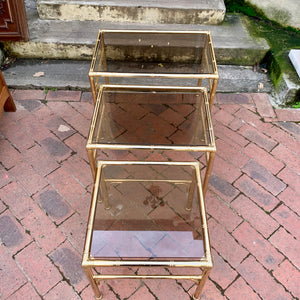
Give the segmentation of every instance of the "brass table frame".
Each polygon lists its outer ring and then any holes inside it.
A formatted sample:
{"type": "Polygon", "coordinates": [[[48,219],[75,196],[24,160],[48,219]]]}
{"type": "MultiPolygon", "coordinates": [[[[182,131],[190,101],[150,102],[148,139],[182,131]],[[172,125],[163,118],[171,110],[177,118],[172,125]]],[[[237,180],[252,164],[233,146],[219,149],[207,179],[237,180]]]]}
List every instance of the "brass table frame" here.
{"type": "MultiPolygon", "coordinates": [[[[82,266],[88,277],[97,299],[102,299],[102,294],[99,289],[98,282],[102,280],[111,279],[164,279],[187,280],[191,280],[197,283],[197,287],[193,297],[198,300],[211,270],[213,266],[206,216],[205,204],[203,196],[199,163],[195,162],[138,162],[102,161],[98,161],[91,205],[90,210],[85,243],[82,261],[82,266]],[[202,224],[204,255],[201,259],[195,260],[184,260],[180,261],[162,260],[124,260],[102,259],[98,259],[91,257],[90,253],[92,238],[93,228],[99,191],[101,190],[100,196],[104,198],[105,209],[110,209],[109,204],[106,202],[103,190],[103,182],[105,186],[105,177],[101,175],[103,166],[108,165],[126,165],[163,165],[190,166],[194,168],[195,176],[191,176],[189,195],[193,194],[196,188],[199,201],[200,216],[202,224]],[[183,267],[200,268],[203,274],[191,275],[164,275],[160,274],[150,275],[146,275],[100,274],[94,270],[98,267],[116,267],[114,266],[145,267],[171,267],[178,268],[183,267]]],[[[188,197],[188,203],[186,209],[189,210],[190,197],[188,197]]],[[[118,177],[117,181],[121,181],[118,177]]],[[[166,178],[165,182],[169,182],[166,178]]]]}
{"type": "MultiPolygon", "coordinates": [[[[168,31],[146,30],[99,30],[95,46],[89,73],[90,82],[94,103],[96,103],[98,89],[101,85],[100,78],[105,78],[105,83],[109,84],[109,78],[115,77],[122,78],[151,78],[155,79],[160,78],[167,78],[194,79],[198,79],[197,86],[201,86],[202,80],[208,80],[208,89],[210,94],[209,99],[209,105],[211,110],[217,87],[219,77],[215,55],[211,37],[210,31],[168,31]],[[115,72],[108,71],[107,66],[106,47],[105,34],[111,34],[140,34],[149,35],[154,34],[157,36],[166,34],[173,35],[186,35],[188,34],[195,35],[195,40],[197,36],[205,36],[205,42],[203,46],[203,52],[199,68],[199,72],[193,73],[171,73],[155,72],[151,73],[143,72],[115,72]]],[[[155,48],[151,43],[147,47],[155,48]]],[[[137,40],[137,48],[139,44],[140,39],[137,40]]],[[[162,66],[163,61],[157,63],[162,66]]],[[[167,44],[168,47],[172,47],[172,45],[167,44]]]]}
{"type": "Polygon", "coordinates": [[[207,97],[206,88],[200,87],[183,87],[165,86],[161,87],[157,86],[140,86],[118,85],[102,85],[99,90],[90,129],[86,146],[87,152],[94,180],[96,177],[96,163],[97,151],[105,149],[116,150],[125,150],[140,149],[152,151],[155,150],[190,151],[201,152],[206,152],[206,160],[207,164],[203,184],[203,194],[205,195],[208,187],[208,183],[211,175],[214,160],[216,152],[216,148],[211,117],[208,100],[207,97]],[[99,115],[101,115],[100,107],[103,91],[110,88],[115,89],[130,89],[156,91],[154,90],[176,91],[180,90],[189,92],[190,91],[198,91],[204,94],[204,102],[206,114],[209,138],[205,139],[210,141],[210,144],[204,145],[148,145],[126,144],[125,143],[119,144],[111,144],[98,142],[94,144],[93,139],[95,130],[97,130],[96,125],[96,121],[99,115]]]}

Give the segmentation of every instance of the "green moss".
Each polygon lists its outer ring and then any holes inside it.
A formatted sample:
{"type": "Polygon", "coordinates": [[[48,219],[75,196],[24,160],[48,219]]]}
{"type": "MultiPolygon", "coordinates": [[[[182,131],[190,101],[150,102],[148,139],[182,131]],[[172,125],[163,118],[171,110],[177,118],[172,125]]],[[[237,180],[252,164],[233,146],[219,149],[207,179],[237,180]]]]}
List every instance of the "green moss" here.
{"type": "MultiPolygon", "coordinates": [[[[253,36],[267,40],[271,50],[260,63],[264,68],[268,69],[269,76],[273,83],[275,90],[278,91],[282,88],[283,74],[287,74],[290,79],[295,82],[298,82],[298,76],[288,57],[289,51],[292,49],[300,49],[300,30],[290,27],[284,27],[273,21],[268,20],[263,13],[263,12],[256,7],[250,5],[243,0],[225,0],[225,3],[227,12],[236,13],[241,13],[249,17],[244,17],[244,23],[248,30],[253,36]]],[[[296,108],[299,108],[300,104],[300,91],[298,90],[292,101],[285,105],[296,108]]],[[[284,15],[279,15],[277,20],[284,18],[284,15]]]]}
{"type": "Polygon", "coordinates": [[[266,19],[264,15],[261,10],[258,9],[258,8],[247,3],[246,4],[244,0],[225,0],[226,10],[227,12],[236,13],[243,13],[243,14],[248,16],[257,18],[266,19]]]}
{"type": "Polygon", "coordinates": [[[278,89],[282,78],[282,73],[281,68],[279,64],[271,52],[266,58],[266,62],[268,70],[269,70],[270,78],[272,81],[276,90],[278,89]]]}
{"type": "Polygon", "coordinates": [[[296,93],[294,98],[293,101],[292,101],[288,103],[287,102],[287,106],[289,106],[293,108],[297,108],[296,109],[300,108],[300,91],[299,89],[296,93]]]}
{"type": "Polygon", "coordinates": [[[290,49],[300,49],[300,43],[299,45],[300,36],[300,32],[296,30],[291,31],[275,23],[268,20],[263,19],[256,16],[255,18],[247,17],[245,18],[244,23],[245,25],[253,36],[266,39],[271,49],[271,50],[265,58],[261,63],[264,67],[268,69],[270,77],[274,85],[275,89],[279,88],[282,77],[282,73],[293,74],[297,74],[292,66],[288,56],[290,49]]]}
{"type": "MultiPolygon", "coordinates": [[[[274,25],[275,25],[281,30],[283,30],[293,32],[300,34],[300,30],[297,29],[290,26],[284,27],[278,23],[274,21],[270,21],[259,8],[249,3],[245,2],[245,0],[225,0],[226,9],[227,13],[241,13],[245,15],[253,18],[257,21],[258,20],[262,20],[274,25]]],[[[279,20],[285,17],[280,15],[285,14],[281,11],[277,11],[278,17],[279,20]]]]}

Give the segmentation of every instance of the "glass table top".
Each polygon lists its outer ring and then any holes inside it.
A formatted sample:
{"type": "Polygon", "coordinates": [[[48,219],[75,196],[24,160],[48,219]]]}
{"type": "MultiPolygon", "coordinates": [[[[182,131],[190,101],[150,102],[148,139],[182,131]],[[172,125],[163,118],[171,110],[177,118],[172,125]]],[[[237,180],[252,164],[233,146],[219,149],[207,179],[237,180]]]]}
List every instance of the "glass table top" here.
{"type": "Polygon", "coordinates": [[[153,163],[147,164],[143,162],[99,162],[97,171],[96,184],[93,195],[90,219],[90,228],[89,233],[91,241],[89,251],[91,257],[97,259],[107,259],[124,260],[128,259],[155,260],[165,259],[182,260],[200,259],[205,257],[208,237],[205,218],[204,205],[201,188],[199,166],[195,163],[153,163]]]}
{"type": "Polygon", "coordinates": [[[135,148],[146,149],[169,149],[195,151],[203,151],[208,147],[213,149],[215,145],[213,130],[206,90],[205,88],[189,87],[150,87],[103,85],[99,91],[87,144],[87,149],[98,148],[105,149],[131,149],[135,148]]]}
{"type": "Polygon", "coordinates": [[[126,30],[100,30],[98,36],[89,74],[93,76],[120,76],[116,73],[122,73],[122,75],[127,77],[133,74],[146,76],[150,74],[157,74],[172,75],[177,74],[184,75],[195,74],[200,76],[204,74],[218,75],[214,52],[212,45],[210,33],[207,31],[156,31],[126,30]]]}

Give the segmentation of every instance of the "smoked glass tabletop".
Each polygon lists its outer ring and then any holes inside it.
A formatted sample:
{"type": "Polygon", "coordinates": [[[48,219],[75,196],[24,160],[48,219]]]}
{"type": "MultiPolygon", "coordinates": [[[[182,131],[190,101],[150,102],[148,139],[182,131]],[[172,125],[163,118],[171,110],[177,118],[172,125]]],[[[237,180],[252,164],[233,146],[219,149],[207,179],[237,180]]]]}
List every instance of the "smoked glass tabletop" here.
{"type": "Polygon", "coordinates": [[[87,144],[87,149],[131,149],[135,148],[146,149],[153,149],[199,151],[214,149],[215,145],[213,130],[206,90],[206,88],[193,87],[151,87],[103,85],[99,91],[87,144]]]}
{"type": "Polygon", "coordinates": [[[200,260],[205,258],[206,252],[209,247],[204,204],[201,190],[200,177],[200,172],[196,163],[151,163],[147,164],[142,162],[127,163],[113,162],[98,162],[97,177],[92,202],[89,224],[88,236],[89,244],[89,254],[92,259],[130,260],[135,259],[151,261],[152,260],[200,260]]]}
{"type": "Polygon", "coordinates": [[[122,76],[128,77],[135,73],[145,76],[158,74],[172,75],[176,74],[187,75],[192,74],[201,78],[202,74],[217,75],[217,69],[214,52],[212,44],[210,32],[206,31],[153,31],[131,30],[100,30],[97,39],[90,70],[90,75],[106,76],[118,76],[117,73],[122,73],[122,76]]]}
{"type": "Polygon", "coordinates": [[[94,101],[96,101],[96,92],[102,84],[160,85],[191,86],[205,86],[210,92],[210,98],[212,103],[216,89],[219,76],[210,31],[161,31],[129,30],[100,30],[97,39],[89,72],[89,75],[94,101]]]}

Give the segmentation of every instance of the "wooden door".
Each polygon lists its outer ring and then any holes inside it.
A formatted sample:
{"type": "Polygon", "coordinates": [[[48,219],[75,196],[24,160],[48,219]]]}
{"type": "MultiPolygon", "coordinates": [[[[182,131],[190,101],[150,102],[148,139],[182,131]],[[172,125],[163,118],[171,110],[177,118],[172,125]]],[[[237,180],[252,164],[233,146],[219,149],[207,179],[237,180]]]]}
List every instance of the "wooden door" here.
{"type": "Polygon", "coordinates": [[[0,0],[0,41],[11,41],[24,40],[28,40],[28,33],[26,16],[24,2],[23,0],[0,0]]]}

